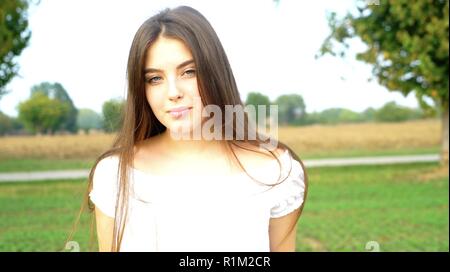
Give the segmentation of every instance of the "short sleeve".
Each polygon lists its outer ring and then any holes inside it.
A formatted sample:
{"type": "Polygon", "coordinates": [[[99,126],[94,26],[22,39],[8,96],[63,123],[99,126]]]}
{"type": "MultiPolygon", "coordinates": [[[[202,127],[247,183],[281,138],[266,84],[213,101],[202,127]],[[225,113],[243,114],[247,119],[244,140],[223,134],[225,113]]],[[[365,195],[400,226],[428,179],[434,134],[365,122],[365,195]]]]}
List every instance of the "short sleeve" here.
{"type": "Polygon", "coordinates": [[[112,156],[103,159],[98,163],[93,176],[93,187],[89,195],[91,200],[99,210],[100,210],[106,215],[110,217],[115,217],[115,209],[117,196],[118,186],[118,177],[117,173],[118,169],[118,158],[112,156]]]}
{"type": "Polygon", "coordinates": [[[274,191],[274,203],[271,209],[271,217],[276,218],[281,217],[290,213],[301,206],[304,200],[305,186],[304,176],[304,172],[302,167],[300,163],[296,160],[289,156],[286,174],[289,173],[289,176],[280,184],[275,186],[274,191]],[[292,161],[292,168],[290,174],[289,172],[290,164],[292,161]]]}

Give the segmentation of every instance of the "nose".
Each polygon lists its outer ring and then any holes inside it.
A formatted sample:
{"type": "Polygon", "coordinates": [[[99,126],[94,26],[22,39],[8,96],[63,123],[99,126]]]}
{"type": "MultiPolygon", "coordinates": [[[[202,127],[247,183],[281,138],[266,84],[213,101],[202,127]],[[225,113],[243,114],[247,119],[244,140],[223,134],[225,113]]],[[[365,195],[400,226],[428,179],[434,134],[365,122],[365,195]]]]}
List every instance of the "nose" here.
{"type": "Polygon", "coordinates": [[[176,83],[176,79],[171,79],[173,80],[169,80],[168,89],[168,96],[169,100],[174,101],[175,101],[183,97],[183,93],[178,87],[176,83]]]}

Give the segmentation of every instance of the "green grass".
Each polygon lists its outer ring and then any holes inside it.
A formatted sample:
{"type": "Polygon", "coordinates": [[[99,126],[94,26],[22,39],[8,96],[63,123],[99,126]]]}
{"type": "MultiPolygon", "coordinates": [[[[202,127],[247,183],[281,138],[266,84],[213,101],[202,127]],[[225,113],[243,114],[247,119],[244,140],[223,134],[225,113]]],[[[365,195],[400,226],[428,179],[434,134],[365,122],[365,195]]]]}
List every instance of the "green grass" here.
{"type": "Polygon", "coordinates": [[[424,173],[436,168],[436,164],[409,164],[407,165],[369,166],[359,166],[332,168],[315,168],[309,170],[310,182],[308,199],[302,216],[298,224],[297,235],[297,251],[365,251],[366,242],[377,241],[381,251],[449,251],[449,205],[448,175],[424,180],[418,178],[424,173]]]}
{"type": "MultiPolygon", "coordinates": [[[[91,169],[95,159],[89,158],[87,159],[63,159],[59,160],[39,159],[0,159],[0,173],[36,171],[63,170],[80,169],[91,169]]],[[[401,155],[437,154],[440,152],[440,147],[433,147],[431,148],[411,148],[395,150],[377,150],[379,151],[357,149],[353,150],[339,150],[323,152],[303,153],[305,154],[299,153],[298,154],[302,160],[309,159],[335,158],[342,157],[346,158],[351,157],[378,156],[401,155]]]]}
{"type": "Polygon", "coordinates": [[[437,147],[421,148],[408,148],[381,150],[375,150],[353,149],[345,150],[325,151],[305,153],[298,153],[301,159],[313,159],[336,158],[341,157],[345,158],[352,157],[358,157],[379,156],[410,155],[433,154],[440,154],[440,148],[438,145],[437,147]]]}
{"type": "MultiPolygon", "coordinates": [[[[0,251],[61,251],[64,247],[65,240],[72,229],[72,225],[81,206],[81,196],[86,188],[86,182],[79,180],[72,181],[50,181],[26,183],[8,183],[0,184],[0,251]]],[[[79,229],[72,240],[79,241],[82,251],[86,251],[89,243],[89,214],[85,213],[80,222],[79,229]]]]}
{"type": "MultiPolygon", "coordinates": [[[[449,251],[449,244],[448,176],[425,180],[419,179],[423,172],[432,171],[437,165],[429,163],[379,166],[365,166],[314,168],[308,170],[310,183],[308,199],[302,216],[298,224],[297,251],[365,251],[365,244],[370,241],[378,241],[381,251],[449,251]]],[[[0,251],[57,251],[62,249],[64,242],[79,209],[82,195],[86,187],[86,182],[79,180],[73,181],[52,181],[21,183],[0,183],[0,251]]],[[[88,250],[89,230],[89,217],[86,213],[73,240],[79,242],[82,251],[88,250]]]]}
{"type": "Polygon", "coordinates": [[[95,160],[89,159],[84,160],[80,159],[63,159],[59,160],[39,159],[4,159],[0,161],[0,173],[15,172],[40,171],[58,170],[79,169],[89,169],[93,164],[95,160]]]}

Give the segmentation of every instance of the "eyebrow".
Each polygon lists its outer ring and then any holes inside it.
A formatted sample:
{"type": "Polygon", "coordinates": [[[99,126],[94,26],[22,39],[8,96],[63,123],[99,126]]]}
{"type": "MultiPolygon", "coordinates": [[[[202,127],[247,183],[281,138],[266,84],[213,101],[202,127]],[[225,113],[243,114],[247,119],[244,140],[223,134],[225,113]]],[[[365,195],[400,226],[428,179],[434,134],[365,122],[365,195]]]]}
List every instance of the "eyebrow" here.
{"type": "MultiPolygon", "coordinates": [[[[192,59],[185,61],[180,64],[176,67],[177,70],[192,63],[194,63],[194,60],[192,59]]],[[[144,73],[145,74],[152,72],[162,72],[162,70],[154,68],[145,68],[144,73]]]]}

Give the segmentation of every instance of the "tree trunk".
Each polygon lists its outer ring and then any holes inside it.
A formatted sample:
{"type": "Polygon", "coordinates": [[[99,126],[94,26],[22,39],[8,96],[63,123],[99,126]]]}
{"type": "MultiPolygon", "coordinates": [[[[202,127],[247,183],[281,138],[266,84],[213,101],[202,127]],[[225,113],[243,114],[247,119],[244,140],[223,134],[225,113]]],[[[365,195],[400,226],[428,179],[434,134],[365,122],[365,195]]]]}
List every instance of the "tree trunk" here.
{"type": "Polygon", "coordinates": [[[443,166],[447,166],[448,168],[449,162],[449,105],[447,101],[443,104],[442,111],[442,140],[441,161],[441,165],[443,166]]]}

